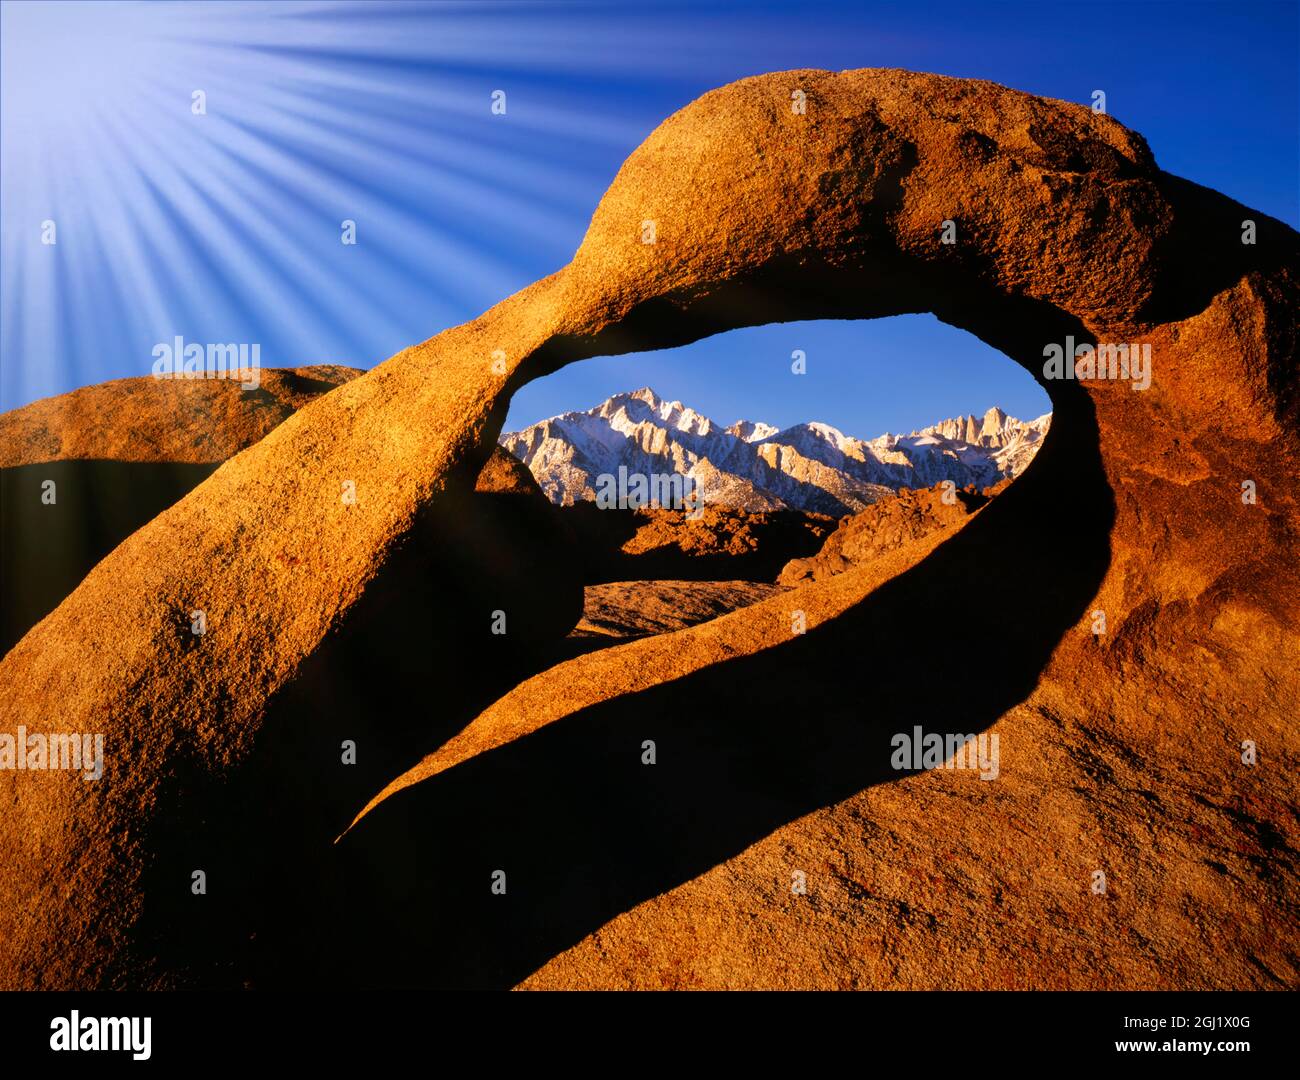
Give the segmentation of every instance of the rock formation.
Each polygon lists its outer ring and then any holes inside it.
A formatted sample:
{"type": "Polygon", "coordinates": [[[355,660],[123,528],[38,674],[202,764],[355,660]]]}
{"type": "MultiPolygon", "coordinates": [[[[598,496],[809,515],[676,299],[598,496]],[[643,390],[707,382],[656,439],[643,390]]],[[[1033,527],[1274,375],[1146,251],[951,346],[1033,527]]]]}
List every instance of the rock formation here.
{"type": "Polygon", "coordinates": [[[653,580],[604,583],[585,588],[584,615],[572,633],[576,637],[625,639],[668,633],[702,623],[768,598],[782,591],[777,585],[743,581],[696,581],[653,580]]]}
{"type": "MultiPolygon", "coordinates": [[[[256,391],[227,380],[162,380],[147,376],[115,380],[39,401],[0,416],[0,494],[6,540],[0,558],[5,601],[0,619],[1,655],[72,590],[105,554],[212,474],[222,461],[252,445],[308,401],[363,373],[359,369],[326,365],[293,369],[263,369],[256,391]]],[[[443,570],[473,577],[516,612],[516,631],[533,640],[563,637],[576,617],[580,583],[571,558],[547,559],[551,570],[529,582],[521,567],[537,560],[539,551],[566,548],[570,537],[558,518],[540,506],[540,491],[530,474],[509,453],[494,452],[476,480],[474,507],[461,506],[441,524],[442,534],[467,533],[443,570]]]]}
{"type": "Polygon", "coordinates": [[[0,467],[8,468],[53,461],[91,460],[199,465],[220,463],[253,444],[311,400],[362,374],[360,369],[336,365],[319,365],[289,369],[263,368],[257,389],[244,390],[238,381],[222,379],[160,379],[149,376],[117,379],[41,400],[0,415],[0,467]]]}
{"type": "MultiPolygon", "coordinates": [[[[479,474],[472,492],[459,491],[423,518],[350,614],[268,704],[265,719],[274,736],[263,741],[264,761],[299,760],[302,784],[272,768],[246,767],[213,793],[182,772],[161,782],[189,784],[186,807],[149,831],[153,881],[179,870],[193,844],[206,853],[205,872],[222,878],[230,865],[239,868],[213,913],[197,911],[196,939],[178,956],[165,925],[178,915],[163,883],[152,901],[152,924],[140,924],[159,968],[202,965],[207,984],[246,984],[257,960],[249,945],[282,911],[263,897],[283,871],[306,881],[313,846],[324,849],[374,789],[415,756],[440,742],[485,704],[545,662],[581,615],[582,588],[570,533],[521,462],[498,448],[479,474]],[[432,680],[443,686],[436,710],[411,709],[432,680]],[[246,850],[231,842],[242,833],[263,836],[264,847],[246,850]],[[485,650],[494,611],[504,613],[503,633],[485,650]],[[298,858],[286,860],[276,844],[301,850],[298,858]],[[213,831],[206,817],[220,817],[221,827],[213,831]]],[[[0,562],[6,649],[70,593],[100,558],[218,469],[212,454],[237,454],[315,397],[362,373],[354,368],[264,369],[260,391],[244,391],[236,382],[125,379],[46,399],[0,417],[5,543],[0,562]],[[53,481],[55,500],[43,502],[42,485],[53,481]]],[[[25,724],[32,732],[60,731],[56,713],[45,725],[25,724]]]]}
{"type": "Polygon", "coordinates": [[[793,511],[751,512],[706,504],[697,514],[665,509],[602,510],[589,502],[561,509],[561,518],[574,536],[586,583],[676,579],[703,581],[718,579],[771,582],[789,560],[814,555],[835,526],[832,517],[793,511]]]}
{"type": "Polygon", "coordinates": [[[861,512],[844,518],[816,555],[790,560],[776,580],[779,585],[791,587],[837,574],[941,529],[964,522],[965,518],[988,501],[987,496],[975,492],[937,485],[933,489],[906,490],[876,503],[861,512]]]}
{"type": "MultiPolygon", "coordinates": [[[[192,837],[159,879],[158,836],[197,799],[223,809],[223,778],[247,770],[309,784],[301,757],[277,758],[267,706],[358,604],[422,518],[471,484],[496,442],[512,390],[575,359],[680,345],[716,331],[769,321],[929,312],[984,339],[1041,378],[1046,344],[1149,343],[1154,360],[1149,390],[1113,381],[1047,380],[1053,428],[1029,470],[982,513],[861,567],[688,629],[579,657],[528,680],[370,806],[333,851],[339,894],[297,898],[299,924],[322,914],[301,954],[343,981],[448,985],[887,985],[1296,986],[1295,714],[1300,695],[1297,509],[1296,232],[1159,168],[1142,138],[1103,114],[984,83],[894,70],[784,72],[744,80],[707,94],[663,123],[621,167],[571,264],[471,321],[415,346],[305,406],[120,545],[0,663],[0,732],[25,724],[105,734],[107,769],[98,783],[54,771],[0,773],[0,975],[6,986],[156,986],[222,981],[185,950],[207,908],[175,906],[167,926],[149,925],[147,899],[191,888],[175,869],[205,865],[207,836],[192,837]],[[929,729],[1001,735],[1001,779],[943,770],[902,775],[891,767],[891,737],[920,719],[929,729]],[[980,611],[998,632],[935,642],[934,626],[980,611]],[[192,639],[187,614],[206,609],[208,634],[192,639]],[[488,891],[495,870],[510,875],[505,897],[488,891]],[[938,242],[945,220],[957,224],[957,244],[938,242]],[[1256,222],[1256,244],[1242,244],[1242,219],[1256,222]],[[643,221],[656,221],[656,244],[641,243],[643,221]]],[[[223,888],[266,862],[255,832],[221,845],[223,888]]],[[[267,957],[269,982],[309,978],[303,960],[267,957]]]]}
{"type": "Polygon", "coordinates": [[[323,365],[293,369],[264,369],[257,390],[243,390],[237,382],[225,380],[160,380],[149,376],[120,379],[41,400],[0,415],[0,513],[5,524],[5,542],[0,552],[0,580],[4,587],[4,603],[0,611],[0,656],[79,584],[92,567],[117,544],[211,475],[222,461],[253,444],[309,400],[362,373],[357,368],[323,365]]]}

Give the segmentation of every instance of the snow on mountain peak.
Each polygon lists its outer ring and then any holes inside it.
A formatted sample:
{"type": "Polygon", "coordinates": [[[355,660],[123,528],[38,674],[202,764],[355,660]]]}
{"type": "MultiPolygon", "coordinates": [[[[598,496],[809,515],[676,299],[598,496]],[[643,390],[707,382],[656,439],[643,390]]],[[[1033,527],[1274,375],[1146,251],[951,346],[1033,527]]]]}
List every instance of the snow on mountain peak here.
{"type": "Polygon", "coordinates": [[[739,420],[724,431],[746,443],[760,442],[779,433],[779,429],[772,425],[760,422],[753,422],[746,420],[739,420]]]}
{"type": "Polygon", "coordinates": [[[802,426],[833,443],[838,445],[844,441],[845,437],[843,433],[831,425],[820,422],[810,422],[802,426]]]}
{"type": "Polygon", "coordinates": [[[656,411],[662,405],[662,400],[654,390],[647,386],[635,390],[623,392],[613,395],[604,402],[597,409],[607,406],[625,405],[630,402],[637,401],[656,411]]]}
{"type": "Polygon", "coordinates": [[[1024,423],[994,405],[979,420],[973,415],[946,420],[908,435],[884,434],[868,442],[847,435],[830,424],[813,421],[782,430],[766,423],[741,420],[724,429],[680,401],[665,401],[652,388],[644,387],[614,396],[587,412],[569,412],[501,437],[501,444],[526,463],[551,501],[563,504],[594,498],[594,487],[602,474],[616,474],[620,467],[647,475],[680,474],[692,478],[706,501],[756,510],[791,508],[837,514],[851,513],[901,488],[932,486],[942,480],[983,487],[1020,473],[1034,456],[1050,424],[1050,414],[1024,423]]]}

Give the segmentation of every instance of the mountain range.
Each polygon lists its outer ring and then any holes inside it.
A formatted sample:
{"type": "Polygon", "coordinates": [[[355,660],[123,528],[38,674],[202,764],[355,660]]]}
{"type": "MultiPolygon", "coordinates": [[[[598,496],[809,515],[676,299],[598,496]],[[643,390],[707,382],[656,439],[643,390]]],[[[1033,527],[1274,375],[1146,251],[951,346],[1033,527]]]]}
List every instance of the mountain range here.
{"type": "Polygon", "coordinates": [[[869,441],[852,437],[823,422],[801,423],[783,430],[766,423],[741,420],[725,428],[678,401],[666,401],[648,387],[616,395],[585,412],[568,412],[501,436],[500,444],[526,464],[551,502],[563,505],[595,499],[601,475],[616,476],[622,466],[628,475],[680,474],[693,480],[704,501],[754,511],[792,509],[837,515],[853,513],[900,489],[929,487],[949,479],[959,486],[988,487],[1025,470],[1049,429],[1050,413],[1031,421],[1018,420],[993,406],[980,419],[973,415],[946,420],[910,434],[883,434],[869,441]]]}

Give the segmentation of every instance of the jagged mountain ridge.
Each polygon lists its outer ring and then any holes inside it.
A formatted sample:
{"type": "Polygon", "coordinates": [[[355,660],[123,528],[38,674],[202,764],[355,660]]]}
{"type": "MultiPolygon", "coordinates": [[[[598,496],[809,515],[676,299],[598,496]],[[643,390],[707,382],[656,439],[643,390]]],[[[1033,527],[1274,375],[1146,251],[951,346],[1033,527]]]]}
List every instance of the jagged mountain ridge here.
{"type": "Polygon", "coordinates": [[[1031,421],[1020,421],[994,406],[980,419],[973,416],[953,418],[906,435],[884,434],[870,441],[848,436],[828,424],[811,422],[784,429],[744,420],[725,428],[678,401],[667,401],[647,387],[615,395],[587,412],[568,412],[501,436],[500,444],[526,464],[547,496],[561,506],[595,498],[600,475],[617,476],[620,465],[631,475],[678,474],[692,478],[706,503],[733,506],[751,511],[793,509],[840,515],[855,512],[900,489],[928,487],[946,480],[984,488],[1023,471],[1035,454],[1050,425],[1050,413],[1031,421]]]}

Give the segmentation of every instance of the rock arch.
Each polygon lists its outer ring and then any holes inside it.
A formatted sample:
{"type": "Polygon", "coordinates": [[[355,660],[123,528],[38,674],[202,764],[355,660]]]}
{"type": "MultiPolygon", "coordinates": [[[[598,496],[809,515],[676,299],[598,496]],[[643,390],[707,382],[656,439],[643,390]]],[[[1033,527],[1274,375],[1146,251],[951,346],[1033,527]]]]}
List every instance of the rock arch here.
{"type": "MultiPolygon", "coordinates": [[[[56,774],[0,774],[0,971],[6,986],[171,985],[190,975],[162,968],[136,945],[151,822],[174,812],[192,778],[237,772],[256,752],[265,705],[351,608],[425,510],[484,464],[516,387],[574,359],[684,343],[719,329],[787,318],[866,317],[929,310],[1035,369],[1050,341],[1150,342],[1156,360],[1153,388],[1140,394],[1116,383],[1047,384],[1059,416],[1043,455],[1096,452],[1095,473],[1114,498],[1105,562],[1092,601],[1116,629],[1110,651],[1095,662],[1117,679],[1141,659],[1154,673],[1131,682],[1136,692],[1187,677],[1180,648],[1218,656],[1265,727],[1280,731],[1285,700],[1296,700],[1296,669],[1279,663],[1298,643],[1296,585],[1281,570],[1296,559],[1297,390],[1295,335],[1297,234],[1285,226],[1160,170],[1142,139],[1105,115],[986,83],[888,69],[838,73],[801,71],[759,76],[711,92],[663,123],[622,166],[572,263],[464,325],[443,332],[307,406],[117,548],[0,663],[0,731],[39,719],[65,730],[102,731],[121,755],[98,786],[56,774]],[[176,612],[201,603],[209,618],[202,649],[182,649],[176,612]],[[334,496],[341,477],[356,479],[357,504],[344,507],[334,496]],[[1242,504],[1238,479],[1256,483],[1258,503],[1242,504]],[[938,243],[945,220],[957,222],[958,244],[938,243]],[[1257,243],[1241,244],[1243,218],[1257,221],[1257,243]],[[806,112],[790,111],[791,90],[804,90],[806,112]],[[1251,637],[1271,643],[1267,656],[1250,653],[1251,637]],[[642,243],[645,220],[655,220],[655,244],[642,243]]],[[[1096,643],[1084,637],[1052,652],[1051,664],[1067,664],[1096,643]]]]}

